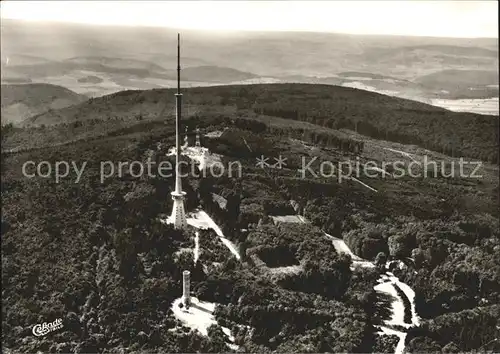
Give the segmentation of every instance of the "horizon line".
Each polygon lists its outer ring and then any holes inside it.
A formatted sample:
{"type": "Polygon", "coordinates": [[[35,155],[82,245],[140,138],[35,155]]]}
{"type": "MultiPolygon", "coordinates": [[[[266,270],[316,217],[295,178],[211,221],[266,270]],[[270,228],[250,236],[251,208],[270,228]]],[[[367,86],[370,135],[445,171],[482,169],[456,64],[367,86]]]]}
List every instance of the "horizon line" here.
{"type": "MultiPolygon", "coordinates": [[[[12,18],[0,17],[0,22],[4,21],[25,22],[33,23],[54,24],[79,25],[92,27],[139,28],[148,28],[161,29],[173,31],[177,31],[181,30],[195,32],[228,33],[299,33],[340,35],[361,36],[365,36],[400,37],[427,38],[473,39],[497,39],[497,47],[499,37],[490,37],[484,36],[480,37],[448,36],[426,35],[404,34],[370,33],[359,33],[332,31],[324,31],[300,29],[299,30],[289,29],[206,29],[200,28],[178,27],[163,26],[142,24],[124,24],[102,23],[91,23],[79,21],[51,20],[29,19],[12,18]]],[[[0,27],[4,27],[1,23],[0,27]]]]}

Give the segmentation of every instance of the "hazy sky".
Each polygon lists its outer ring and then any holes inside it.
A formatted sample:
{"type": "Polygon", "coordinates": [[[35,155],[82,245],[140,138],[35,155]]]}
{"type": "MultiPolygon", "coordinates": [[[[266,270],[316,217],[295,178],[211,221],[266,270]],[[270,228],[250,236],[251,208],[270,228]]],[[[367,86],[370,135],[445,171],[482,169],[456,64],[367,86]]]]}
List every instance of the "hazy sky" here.
{"type": "Polygon", "coordinates": [[[290,30],[368,34],[383,34],[456,37],[491,37],[498,38],[498,4],[496,0],[478,1],[413,0],[415,1],[163,1],[0,1],[1,17],[31,20],[51,20],[97,24],[162,26],[178,28],[221,30],[290,30]]]}

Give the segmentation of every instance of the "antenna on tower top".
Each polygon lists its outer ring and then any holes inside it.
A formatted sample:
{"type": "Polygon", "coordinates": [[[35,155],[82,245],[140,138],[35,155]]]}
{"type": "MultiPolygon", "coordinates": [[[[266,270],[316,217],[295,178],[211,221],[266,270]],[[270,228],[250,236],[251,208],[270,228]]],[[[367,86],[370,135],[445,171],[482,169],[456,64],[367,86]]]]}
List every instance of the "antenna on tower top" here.
{"type": "Polygon", "coordinates": [[[178,32],[178,56],[177,54],[178,58],[177,63],[178,61],[177,70],[177,83],[178,93],[180,93],[180,69],[181,71],[180,64],[180,35],[178,32]]]}

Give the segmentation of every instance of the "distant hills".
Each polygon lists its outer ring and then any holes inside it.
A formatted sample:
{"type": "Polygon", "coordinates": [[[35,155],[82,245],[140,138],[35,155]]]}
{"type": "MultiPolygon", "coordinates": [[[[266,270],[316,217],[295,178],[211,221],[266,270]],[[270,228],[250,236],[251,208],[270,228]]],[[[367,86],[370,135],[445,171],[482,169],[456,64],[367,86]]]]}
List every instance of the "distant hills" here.
{"type": "Polygon", "coordinates": [[[1,85],[1,121],[2,125],[10,123],[19,124],[24,120],[32,116],[44,113],[50,110],[55,110],[83,102],[88,98],[63,87],[49,84],[14,84],[10,85],[1,85]]]}
{"type": "MultiPolygon", "coordinates": [[[[279,32],[245,32],[219,33],[203,31],[184,30],[182,34],[182,83],[183,87],[267,83],[302,83],[336,85],[366,90],[441,106],[449,109],[487,114],[498,114],[498,45],[495,39],[474,39],[374,36],[321,33],[279,32]],[[478,101],[453,101],[463,99],[478,99],[478,101]]],[[[59,23],[49,24],[11,20],[2,20],[2,44],[1,71],[3,84],[42,83],[57,85],[88,97],[98,97],[126,90],[171,88],[176,86],[176,31],[164,28],[97,26],[59,23]]],[[[6,112],[9,121],[19,121],[31,115],[42,113],[39,109],[32,110],[30,103],[9,108],[6,112]]]]}
{"type": "Polygon", "coordinates": [[[144,70],[150,72],[161,72],[165,70],[165,68],[161,66],[148,61],[126,58],[118,58],[98,56],[81,56],[79,57],[75,57],[64,60],[63,63],[70,63],[75,65],[75,67],[84,68],[103,68],[103,70],[109,69],[111,68],[117,69],[144,70]]]}
{"type": "MultiPolygon", "coordinates": [[[[187,86],[206,86],[216,83],[230,84],[243,81],[258,82],[302,82],[352,85],[351,74],[362,73],[365,81],[369,78],[374,80],[370,86],[377,91],[388,91],[393,95],[418,99],[435,97],[447,99],[460,98],[494,97],[498,89],[490,87],[486,90],[468,90],[467,85],[477,88],[478,83],[474,75],[478,72],[488,76],[487,82],[498,81],[498,42],[494,39],[474,39],[357,35],[322,33],[282,32],[233,32],[221,33],[206,31],[182,30],[182,57],[183,79],[187,86]],[[458,92],[451,90],[442,70],[463,74],[463,89],[458,92]],[[388,86],[388,79],[399,80],[394,88],[388,86]],[[443,81],[429,78],[443,76],[443,81]]],[[[2,20],[2,79],[4,83],[37,81],[61,85],[77,92],[95,96],[111,93],[120,90],[172,87],[176,66],[176,31],[166,28],[100,26],[60,23],[53,24],[10,20],[2,20]],[[86,86],[78,85],[78,79],[89,75],[100,77],[104,81],[86,86]]]]}
{"type": "Polygon", "coordinates": [[[94,75],[87,75],[89,76],[82,77],[76,80],[80,83],[89,83],[98,84],[102,82],[104,80],[94,75]]]}
{"type": "Polygon", "coordinates": [[[468,70],[449,69],[443,70],[417,78],[415,82],[433,90],[443,90],[447,91],[449,95],[462,98],[483,97],[498,97],[498,89],[499,81],[498,74],[492,71],[480,70],[468,70]]]}
{"type": "Polygon", "coordinates": [[[13,65],[11,60],[9,60],[9,65],[5,65],[3,69],[4,74],[9,77],[24,76],[31,78],[41,78],[53,76],[69,75],[76,71],[87,71],[100,73],[117,74],[123,74],[141,77],[148,77],[156,73],[165,71],[165,69],[155,64],[143,61],[117,58],[99,57],[77,57],[59,61],[48,61],[35,64],[23,65],[13,65]]]}
{"type": "MultiPolygon", "coordinates": [[[[225,67],[211,66],[200,66],[198,67],[189,67],[182,70],[182,79],[189,81],[215,82],[219,83],[224,82],[230,82],[253,79],[260,76],[251,73],[245,72],[230,68],[225,67]]],[[[175,79],[176,75],[171,78],[175,79]]]]}

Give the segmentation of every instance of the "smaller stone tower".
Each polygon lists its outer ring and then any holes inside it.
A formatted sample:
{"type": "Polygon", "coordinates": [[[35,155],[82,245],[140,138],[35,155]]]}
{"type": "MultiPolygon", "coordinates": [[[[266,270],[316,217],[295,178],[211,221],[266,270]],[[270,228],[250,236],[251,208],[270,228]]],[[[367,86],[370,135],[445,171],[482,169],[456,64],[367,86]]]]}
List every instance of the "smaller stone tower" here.
{"type": "Polygon", "coordinates": [[[183,305],[188,309],[191,303],[190,294],[190,271],[186,270],[184,271],[183,272],[183,292],[182,301],[183,305]]]}

